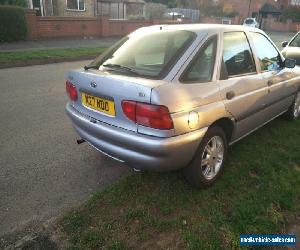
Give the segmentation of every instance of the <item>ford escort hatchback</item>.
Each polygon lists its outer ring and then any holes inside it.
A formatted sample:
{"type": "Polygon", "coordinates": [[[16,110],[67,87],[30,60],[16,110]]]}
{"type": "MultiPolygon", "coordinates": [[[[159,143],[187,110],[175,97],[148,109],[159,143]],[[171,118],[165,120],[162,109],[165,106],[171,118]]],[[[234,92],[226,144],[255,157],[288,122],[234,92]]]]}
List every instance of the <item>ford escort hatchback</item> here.
{"type": "Polygon", "coordinates": [[[300,112],[300,70],[296,67],[294,60],[284,58],[266,34],[260,30],[243,26],[217,25],[198,25],[189,25],[153,26],[139,29],[117,43],[83,69],[70,71],[67,75],[66,87],[70,100],[66,107],[67,113],[81,139],[78,143],[85,141],[107,156],[140,170],[169,171],[183,168],[187,180],[196,187],[205,187],[211,185],[219,176],[223,169],[228,147],[232,144],[283,113],[290,120],[296,119],[300,112]]]}

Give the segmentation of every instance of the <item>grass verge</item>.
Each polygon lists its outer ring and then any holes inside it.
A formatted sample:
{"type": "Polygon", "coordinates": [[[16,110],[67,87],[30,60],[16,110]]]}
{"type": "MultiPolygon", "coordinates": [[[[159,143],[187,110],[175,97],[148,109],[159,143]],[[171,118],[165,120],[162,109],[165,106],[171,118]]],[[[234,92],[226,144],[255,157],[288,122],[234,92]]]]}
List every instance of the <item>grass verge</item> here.
{"type": "Polygon", "coordinates": [[[214,186],[205,190],[194,190],[184,180],[179,172],[162,174],[150,173],[133,173],[118,183],[95,195],[80,208],[69,213],[60,221],[60,225],[70,244],[70,249],[202,249],[240,249],[238,236],[242,233],[260,234],[267,233],[280,233],[284,232],[294,216],[299,215],[300,207],[299,199],[300,189],[300,121],[290,123],[281,119],[277,119],[268,125],[233,146],[230,151],[224,174],[214,186]]]}
{"type": "Polygon", "coordinates": [[[102,53],[106,48],[100,47],[96,47],[87,48],[83,47],[81,48],[74,48],[58,49],[36,50],[25,51],[9,52],[0,52],[0,64],[8,63],[21,62],[29,61],[34,60],[43,60],[64,59],[69,59],[81,57],[86,56],[96,56],[102,53]]]}

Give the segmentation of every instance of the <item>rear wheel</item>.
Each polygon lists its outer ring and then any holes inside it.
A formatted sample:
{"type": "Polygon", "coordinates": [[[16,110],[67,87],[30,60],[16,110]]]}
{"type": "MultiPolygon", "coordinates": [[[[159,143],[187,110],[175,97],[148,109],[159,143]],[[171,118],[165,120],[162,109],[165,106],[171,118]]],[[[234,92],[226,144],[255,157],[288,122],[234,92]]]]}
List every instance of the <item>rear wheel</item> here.
{"type": "Polygon", "coordinates": [[[300,116],[300,90],[299,90],[292,105],[291,105],[289,109],[285,115],[285,116],[287,119],[292,121],[296,119],[300,116]]]}
{"type": "Polygon", "coordinates": [[[195,187],[200,188],[207,187],[213,184],[217,179],[220,175],[223,169],[224,161],[227,155],[227,148],[228,148],[226,136],[222,128],[216,126],[209,129],[201,142],[197,151],[192,161],[184,170],[184,174],[189,183],[195,187]]]}

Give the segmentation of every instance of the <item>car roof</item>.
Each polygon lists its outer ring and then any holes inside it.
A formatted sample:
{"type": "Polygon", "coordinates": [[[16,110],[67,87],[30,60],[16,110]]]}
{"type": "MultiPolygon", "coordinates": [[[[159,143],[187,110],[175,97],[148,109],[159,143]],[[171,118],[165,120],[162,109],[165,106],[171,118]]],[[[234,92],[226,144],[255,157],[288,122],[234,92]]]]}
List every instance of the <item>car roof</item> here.
{"type": "Polygon", "coordinates": [[[252,31],[261,33],[265,34],[262,30],[252,27],[245,26],[239,25],[214,24],[181,24],[167,25],[161,24],[163,25],[157,25],[145,27],[143,27],[139,29],[132,33],[132,34],[136,34],[156,32],[159,30],[182,30],[191,31],[198,34],[205,33],[221,32],[232,31],[252,31]]]}

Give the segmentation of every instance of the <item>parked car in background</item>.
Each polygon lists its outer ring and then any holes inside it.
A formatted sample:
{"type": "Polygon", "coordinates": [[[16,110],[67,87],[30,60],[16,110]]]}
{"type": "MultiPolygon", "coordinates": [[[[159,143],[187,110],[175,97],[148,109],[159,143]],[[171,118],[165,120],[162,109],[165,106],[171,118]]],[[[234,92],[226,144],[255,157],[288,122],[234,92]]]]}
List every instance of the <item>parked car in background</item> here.
{"type": "Polygon", "coordinates": [[[163,16],[164,18],[169,19],[180,21],[182,21],[184,19],[184,15],[182,13],[174,12],[167,12],[169,13],[165,13],[163,16]]]}
{"type": "Polygon", "coordinates": [[[255,28],[259,28],[259,24],[256,20],[255,18],[246,18],[243,23],[244,26],[254,27],[255,28]]]}
{"type": "Polygon", "coordinates": [[[139,29],[123,39],[83,69],[73,70],[67,73],[66,88],[70,99],[66,107],[66,111],[80,137],[94,148],[118,161],[140,170],[167,171],[183,168],[187,180],[196,187],[206,187],[215,182],[223,170],[228,147],[276,117],[283,114],[290,120],[294,120],[300,115],[300,71],[294,60],[283,57],[269,37],[262,30],[241,26],[197,24],[184,25],[154,26],[139,29]]]}
{"type": "Polygon", "coordinates": [[[296,64],[299,65],[300,65],[300,32],[298,32],[291,40],[290,42],[286,41],[282,43],[282,47],[284,48],[282,51],[283,56],[286,57],[291,58],[296,60],[296,64]]]}

